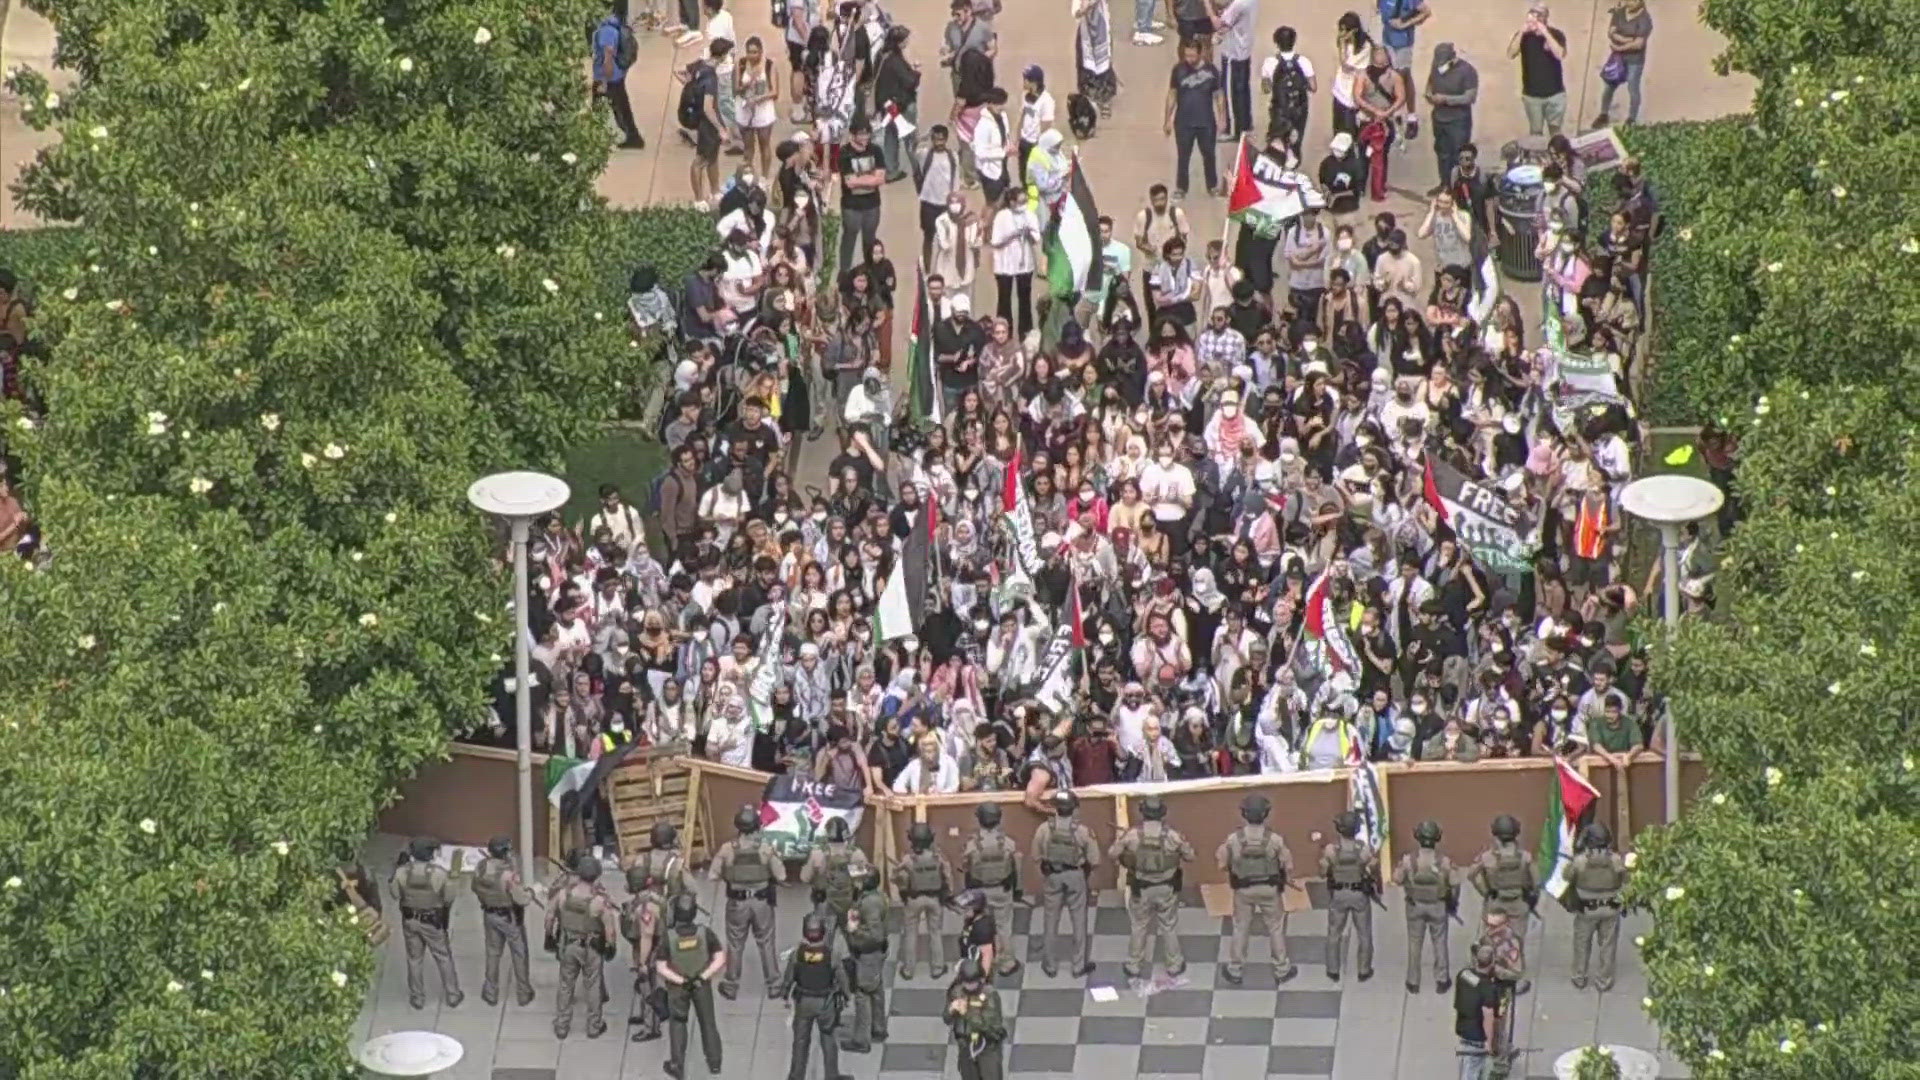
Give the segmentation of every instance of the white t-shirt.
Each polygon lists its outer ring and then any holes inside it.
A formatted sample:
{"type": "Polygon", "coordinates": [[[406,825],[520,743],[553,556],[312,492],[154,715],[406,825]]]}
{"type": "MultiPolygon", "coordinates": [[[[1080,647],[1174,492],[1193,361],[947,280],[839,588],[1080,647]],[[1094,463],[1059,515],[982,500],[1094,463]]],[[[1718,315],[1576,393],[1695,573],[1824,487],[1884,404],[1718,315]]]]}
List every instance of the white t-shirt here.
{"type": "Polygon", "coordinates": [[[1342,105],[1350,108],[1356,106],[1355,89],[1359,73],[1365,69],[1370,59],[1371,48],[1361,48],[1347,53],[1343,58],[1339,69],[1333,81],[1332,93],[1336,101],[1342,105]]]}
{"type": "Polygon", "coordinates": [[[1004,179],[1007,149],[1007,141],[1003,117],[990,108],[982,110],[971,139],[971,143],[979,176],[985,179],[997,180],[1004,179]]]}
{"type": "Polygon", "coordinates": [[[1142,470],[1139,481],[1143,497],[1150,503],[1157,521],[1178,521],[1188,512],[1175,500],[1184,499],[1190,504],[1197,490],[1190,470],[1178,461],[1164,468],[1155,460],[1142,470]]]}
{"type": "Polygon", "coordinates": [[[1055,100],[1049,91],[1042,89],[1032,102],[1023,102],[1020,126],[1020,140],[1027,143],[1037,143],[1041,133],[1055,122],[1056,110],[1055,100]]]}
{"type": "Polygon", "coordinates": [[[724,78],[733,72],[735,65],[735,55],[738,51],[734,19],[732,13],[723,8],[712,16],[708,23],[707,34],[709,41],[723,39],[733,42],[736,46],[715,68],[717,74],[724,78]]]}
{"type": "Polygon", "coordinates": [[[747,247],[741,256],[736,257],[722,249],[722,253],[727,265],[722,279],[730,286],[721,291],[736,314],[744,314],[752,309],[757,301],[756,295],[748,291],[747,285],[764,270],[764,261],[752,247],[747,247]]]}
{"type": "Polygon", "coordinates": [[[1303,54],[1293,53],[1267,57],[1261,67],[1260,76],[1264,83],[1271,83],[1277,71],[1282,57],[1293,61],[1304,79],[1311,80],[1315,77],[1315,70],[1310,59],[1303,54]]]}
{"type": "Polygon", "coordinates": [[[1012,209],[1003,208],[996,213],[992,227],[993,262],[995,274],[1030,274],[1036,270],[1036,244],[1039,233],[1039,225],[1033,214],[1023,206],[1012,209]]]}

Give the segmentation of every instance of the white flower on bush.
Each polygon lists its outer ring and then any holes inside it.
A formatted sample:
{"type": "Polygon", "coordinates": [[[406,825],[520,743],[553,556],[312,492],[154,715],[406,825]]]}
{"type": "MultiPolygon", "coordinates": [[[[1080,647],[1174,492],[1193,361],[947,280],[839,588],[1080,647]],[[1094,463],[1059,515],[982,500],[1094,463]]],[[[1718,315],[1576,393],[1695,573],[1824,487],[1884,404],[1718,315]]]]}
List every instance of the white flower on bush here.
{"type": "Polygon", "coordinates": [[[1706,1056],[1709,1060],[1723,1060],[1725,1056],[1724,1052],[1718,1048],[1712,1048],[1706,1056]]]}
{"type": "Polygon", "coordinates": [[[237,89],[242,92],[249,90],[252,84],[252,77],[247,77],[237,85],[237,89]]]}
{"type": "Polygon", "coordinates": [[[384,521],[389,524],[393,524],[397,522],[397,512],[388,511],[384,516],[384,521]]]}
{"type": "Polygon", "coordinates": [[[359,623],[362,627],[371,628],[377,625],[379,621],[377,614],[372,612],[368,612],[362,614],[359,618],[359,623]]]}
{"type": "Polygon", "coordinates": [[[150,411],[147,415],[147,433],[152,436],[162,435],[167,431],[168,417],[164,412],[150,411]]]}
{"type": "Polygon", "coordinates": [[[340,460],[346,455],[346,448],[337,444],[329,443],[322,451],[323,456],[330,460],[340,460]]]}
{"type": "Polygon", "coordinates": [[[1786,1038],[1781,1041],[1779,1045],[1779,1051],[1784,1054],[1789,1054],[1794,1053],[1797,1049],[1797,1044],[1790,1038],[1786,1038]]]}
{"type": "Polygon", "coordinates": [[[1702,973],[1706,976],[1711,977],[1716,974],[1716,970],[1715,965],[1708,963],[1703,966],[1702,973]]]}
{"type": "Polygon", "coordinates": [[[176,980],[170,979],[166,988],[169,993],[178,993],[184,990],[185,985],[176,980]]]}
{"type": "Polygon", "coordinates": [[[593,313],[594,321],[599,322],[604,321],[606,315],[602,312],[597,311],[593,313]]]}
{"type": "Polygon", "coordinates": [[[97,643],[95,637],[90,634],[82,634],[76,640],[76,644],[79,649],[83,651],[90,651],[95,648],[97,643]]]}
{"type": "Polygon", "coordinates": [[[570,151],[562,154],[561,159],[564,164],[571,165],[576,163],[578,159],[576,154],[570,151]]]}
{"type": "Polygon", "coordinates": [[[1901,245],[1900,250],[1906,254],[1920,254],[1920,238],[1910,238],[1901,245]]]}
{"type": "Polygon", "coordinates": [[[1685,227],[1679,231],[1678,236],[1683,242],[1692,240],[1694,236],[1692,227],[1685,227]]]}
{"type": "Polygon", "coordinates": [[[310,469],[314,467],[318,460],[316,456],[310,453],[303,452],[300,456],[300,460],[303,467],[310,469]]]}
{"type": "Polygon", "coordinates": [[[1778,786],[1784,779],[1784,773],[1779,768],[1772,766],[1768,766],[1764,771],[1764,777],[1765,781],[1769,787],[1778,786]]]}
{"type": "Polygon", "coordinates": [[[1914,758],[1910,755],[1905,755],[1902,759],[1902,767],[1904,771],[1911,772],[1914,770],[1914,758]]]}
{"type": "Polygon", "coordinates": [[[228,606],[225,601],[214,603],[211,610],[213,614],[217,615],[226,611],[228,606]]]}
{"type": "Polygon", "coordinates": [[[1623,863],[1629,869],[1636,867],[1638,862],[1637,852],[1630,851],[1623,856],[1623,863]]]}
{"type": "Polygon", "coordinates": [[[560,288],[559,284],[554,280],[550,278],[546,278],[542,280],[542,287],[551,294],[558,292],[560,288]]]}
{"type": "Polygon", "coordinates": [[[1799,108],[1805,105],[1803,98],[1796,97],[1793,102],[1794,107],[1799,108]]]}
{"type": "Polygon", "coordinates": [[[271,846],[276,854],[284,857],[288,855],[290,851],[290,845],[288,841],[282,840],[277,840],[271,846]]]}
{"type": "Polygon", "coordinates": [[[485,26],[477,28],[473,36],[473,42],[477,45],[485,45],[491,42],[493,38],[492,32],[485,26]]]}
{"type": "Polygon", "coordinates": [[[281,423],[281,419],[277,413],[263,413],[259,419],[261,425],[267,432],[274,432],[280,429],[281,423]]]}
{"type": "Polygon", "coordinates": [[[89,133],[90,137],[97,140],[108,138],[108,129],[103,125],[95,125],[90,128],[89,133]]]}
{"type": "Polygon", "coordinates": [[[1779,261],[1775,261],[1768,264],[1766,267],[1767,272],[1772,273],[1779,273],[1784,267],[1784,263],[1779,261]]]}
{"type": "Polygon", "coordinates": [[[353,562],[358,563],[364,560],[364,553],[359,551],[355,551],[351,553],[350,558],[353,562]]]}
{"type": "Polygon", "coordinates": [[[213,486],[213,482],[206,478],[196,476],[190,480],[188,487],[191,493],[197,495],[202,495],[210,491],[213,486]]]}
{"type": "Polygon", "coordinates": [[[1831,91],[1829,95],[1829,100],[1837,103],[1846,100],[1850,95],[1850,91],[1843,89],[1831,91]]]}
{"type": "Polygon", "coordinates": [[[5,887],[10,890],[16,890],[23,887],[23,879],[16,875],[8,878],[5,883],[5,887]]]}
{"type": "Polygon", "coordinates": [[[148,835],[153,835],[157,833],[157,822],[151,818],[143,818],[138,824],[138,828],[144,833],[148,835]]]}
{"type": "Polygon", "coordinates": [[[1649,1011],[1654,1007],[1654,1003],[1652,997],[1643,996],[1641,1003],[1643,1009],[1649,1011]]]}
{"type": "Polygon", "coordinates": [[[109,312],[118,313],[125,309],[125,301],[121,299],[114,299],[106,302],[104,306],[109,312]]]}
{"type": "Polygon", "coordinates": [[[1636,935],[1633,942],[1636,947],[1643,948],[1646,943],[1646,939],[1644,935],[1636,935]]]}
{"type": "Polygon", "coordinates": [[[496,253],[505,258],[510,259],[514,258],[517,253],[517,249],[512,245],[503,243],[496,248],[496,253]]]}
{"type": "Polygon", "coordinates": [[[1829,685],[1827,689],[1829,694],[1835,696],[1839,695],[1842,691],[1842,685],[1838,680],[1829,685]]]}
{"type": "MultiPolygon", "coordinates": [[[[1864,581],[1868,576],[1867,572],[1863,570],[1856,570],[1851,572],[1850,577],[1852,581],[1857,582],[1864,581]]],[[[1826,494],[1830,496],[1837,496],[1837,489],[1832,485],[1828,485],[1825,489],[1826,494]]]]}
{"type": "Polygon", "coordinates": [[[482,612],[475,612],[475,619],[484,624],[490,624],[492,620],[490,616],[482,612]]]}
{"type": "Polygon", "coordinates": [[[399,59],[397,66],[402,73],[411,73],[414,69],[414,62],[412,58],[408,57],[403,57],[399,59]]]}
{"type": "Polygon", "coordinates": [[[61,294],[64,300],[71,301],[76,300],[79,294],[77,287],[68,287],[61,294]]]}
{"type": "Polygon", "coordinates": [[[204,981],[211,981],[214,977],[214,972],[210,969],[203,969],[199,972],[201,977],[204,981]]]}
{"type": "Polygon", "coordinates": [[[53,92],[48,92],[43,99],[43,104],[46,109],[54,109],[58,107],[61,100],[58,94],[53,92]]]}
{"type": "Polygon", "coordinates": [[[343,988],[347,985],[348,977],[344,972],[335,969],[330,975],[330,979],[334,986],[339,988],[343,988]]]}
{"type": "Polygon", "coordinates": [[[1861,655],[1871,658],[1877,657],[1878,652],[1876,643],[1869,641],[1864,643],[1858,648],[1861,655]]]}
{"type": "Polygon", "coordinates": [[[1818,1033],[1825,1033],[1828,1029],[1828,1024],[1823,1021],[1816,1024],[1814,1030],[1818,1033]]]}
{"type": "Polygon", "coordinates": [[[1831,193],[1835,199],[1844,199],[1847,195],[1847,191],[1844,186],[1835,184],[1831,189],[1831,193]]]}
{"type": "Polygon", "coordinates": [[[1667,887],[1663,895],[1667,901],[1677,901],[1683,898],[1685,894],[1684,888],[1676,885],[1667,887]]]}

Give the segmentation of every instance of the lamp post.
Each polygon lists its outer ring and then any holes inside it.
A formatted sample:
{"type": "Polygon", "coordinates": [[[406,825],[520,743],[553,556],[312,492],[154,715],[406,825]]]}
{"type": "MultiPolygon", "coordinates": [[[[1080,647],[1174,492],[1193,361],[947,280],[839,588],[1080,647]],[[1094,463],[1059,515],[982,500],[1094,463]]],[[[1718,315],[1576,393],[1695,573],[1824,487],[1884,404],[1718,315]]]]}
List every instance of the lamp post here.
{"type": "MultiPolygon", "coordinates": [[[[1682,526],[1716,514],[1725,499],[1721,491],[1710,482],[1683,475],[1656,475],[1634,481],[1621,492],[1621,504],[1627,512],[1657,527],[1662,541],[1662,573],[1664,618],[1670,630],[1678,626],[1680,616],[1679,559],[1682,526]]],[[[1679,800],[1679,745],[1673,707],[1667,706],[1667,732],[1664,768],[1664,790],[1667,823],[1677,819],[1679,800]]]]}
{"type": "Polygon", "coordinates": [[[507,519],[510,524],[514,579],[517,840],[523,881],[530,885],[537,880],[534,863],[531,788],[531,727],[529,593],[527,553],[531,523],[537,518],[566,504],[571,490],[561,479],[536,472],[507,472],[488,476],[474,482],[468,489],[468,499],[478,510],[507,519]]]}

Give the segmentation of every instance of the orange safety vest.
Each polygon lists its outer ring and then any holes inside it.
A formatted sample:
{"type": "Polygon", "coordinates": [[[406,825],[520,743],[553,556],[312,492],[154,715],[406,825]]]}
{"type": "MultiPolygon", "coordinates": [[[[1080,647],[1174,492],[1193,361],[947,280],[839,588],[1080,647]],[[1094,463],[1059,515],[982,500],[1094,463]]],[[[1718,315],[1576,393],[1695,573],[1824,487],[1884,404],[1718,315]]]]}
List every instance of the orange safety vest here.
{"type": "Polygon", "coordinates": [[[1576,517],[1574,536],[1574,550],[1578,557],[1591,560],[1601,558],[1605,552],[1610,510],[1604,501],[1596,508],[1591,506],[1586,498],[1582,498],[1576,517]]]}

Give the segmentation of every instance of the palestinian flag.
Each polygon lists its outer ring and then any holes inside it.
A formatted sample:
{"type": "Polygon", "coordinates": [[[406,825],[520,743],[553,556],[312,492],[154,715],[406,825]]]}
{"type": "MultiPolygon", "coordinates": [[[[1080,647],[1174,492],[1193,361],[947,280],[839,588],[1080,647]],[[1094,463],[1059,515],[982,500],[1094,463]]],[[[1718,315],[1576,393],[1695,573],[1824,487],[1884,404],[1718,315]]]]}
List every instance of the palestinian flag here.
{"type": "Polygon", "coordinates": [[[1333,673],[1344,672],[1357,679],[1360,672],[1359,658],[1348,635],[1347,620],[1338,612],[1334,611],[1330,588],[1330,571],[1324,571],[1308,591],[1304,620],[1305,632],[1320,645],[1324,665],[1333,673]]]}
{"type": "Polygon", "coordinates": [[[760,807],[761,838],[772,845],[783,859],[799,859],[809,854],[821,840],[827,821],[837,817],[846,821],[850,833],[857,831],[864,813],[864,796],[859,788],[843,788],[789,774],[781,774],[771,777],[763,790],[760,807]]]}
{"type": "Polygon", "coordinates": [[[1556,756],[1554,780],[1549,791],[1546,816],[1536,857],[1536,866],[1543,874],[1542,889],[1558,900],[1570,885],[1565,872],[1576,850],[1576,841],[1581,831],[1592,817],[1599,795],[1597,789],[1568,761],[1556,756]]]}
{"type": "Polygon", "coordinates": [[[1083,656],[1087,645],[1084,627],[1083,607],[1080,582],[1076,573],[1072,579],[1069,615],[1069,624],[1071,632],[1071,644],[1074,651],[1083,656]]]}
{"type": "Polygon", "coordinates": [[[1105,269],[1099,248],[1098,211],[1076,153],[1070,172],[1068,191],[1048,227],[1046,242],[1047,276],[1052,297],[1057,300],[1070,300],[1078,294],[1100,290],[1105,269]]]}
{"type": "Polygon", "coordinates": [[[1229,198],[1228,216],[1263,238],[1273,238],[1302,211],[1305,177],[1298,173],[1282,171],[1271,159],[1262,159],[1248,137],[1242,136],[1236,160],[1235,175],[1229,198]],[[1268,165],[1269,176],[1262,176],[1255,166],[1263,161],[1268,165]]]}
{"type": "Polygon", "coordinates": [[[786,630],[787,616],[786,604],[776,604],[758,645],[758,663],[748,688],[747,710],[757,731],[770,732],[775,722],[772,701],[773,691],[782,679],[782,640],[786,630]]]}
{"type": "Polygon", "coordinates": [[[911,327],[910,356],[910,399],[914,416],[939,424],[943,422],[943,398],[936,380],[932,336],[935,321],[927,292],[925,271],[923,266],[918,276],[917,296],[911,327]]]}
{"type": "Polygon", "coordinates": [[[1494,574],[1515,574],[1530,571],[1541,524],[1535,516],[1510,504],[1498,489],[1474,481],[1429,453],[1424,460],[1423,499],[1449,528],[1460,543],[1481,567],[1494,574]]]}
{"type": "Polygon", "coordinates": [[[1031,577],[1040,572],[1042,565],[1024,484],[1021,476],[1023,454],[1016,442],[1015,454],[1005,468],[1002,497],[1002,515],[1012,533],[1015,556],[1013,561],[1014,575],[1026,577],[1031,588],[1031,577]]]}
{"type": "Polygon", "coordinates": [[[880,641],[889,641],[915,634],[926,618],[933,535],[938,523],[938,510],[931,498],[922,502],[921,510],[912,531],[901,546],[877,607],[877,629],[880,641]]]}
{"type": "Polygon", "coordinates": [[[1381,848],[1388,830],[1388,821],[1383,789],[1370,761],[1360,755],[1349,781],[1349,808],[1359,815],[1361,822],[1360,838],[1376,851],[1381,848]]]}

